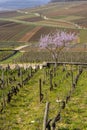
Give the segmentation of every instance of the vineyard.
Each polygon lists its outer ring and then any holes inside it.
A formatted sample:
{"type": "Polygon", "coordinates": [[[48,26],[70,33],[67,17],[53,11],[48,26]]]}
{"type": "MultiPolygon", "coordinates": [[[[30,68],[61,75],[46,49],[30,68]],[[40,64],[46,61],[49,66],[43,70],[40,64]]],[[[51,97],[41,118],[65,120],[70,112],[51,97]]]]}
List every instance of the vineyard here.
{"type": "Polygon", "coordinates": [[[9,18],[13,17],[22,16],[24,14],[17,12],[19,11],[3,11],[5,12],[0,12],[0,18],[9,18]]]}
{"type": "MultiPolygon", "coordinates": [[[[30,45],[22,48],[18,51],[17,52],[19,52],[20,51],[20,55],[18,55],[19,53],[15,54],[17,55],[14,55],[14,57],[11,56],[11,58],[9,57],[5,63],[7,62],[8,63],[14,63],[14,61],[17,63],[43,63],[44,61],[47,62],[55,62],[55,61],[52,57],[52,56],[49,51],[48,51],[44,49],[39,48],[37,44],[33,44],[32,46],[30,45]]],[[[81,44],[79,43],[77,44],[73,44],[69,46],[64,48],[60,53],[58,58],[58,62],[74,62],[87,63],[87,46],[86,42],[85,44],[81,44]]],[[[10,55],[7,55],[8,52],[11,52],[10,53],[11,55],[14,54],[14,51],[8,51],[6,52],[5,50],[4,52],[3,50],[3,55],[1,55],[2,59],[4,59],[4,55],[6,55],[7,58],[10,55]]]]}
{"type": "Polygon", "coordinates": [[[39,28],[37,25],[37,27],[33,29],[29,32],[24,35],[19,41],[20,42],[29,42],[30,39],[43,27],[39,26],[39,28]]]}
{"type": "Polygon", "coordinates": [[[68,29],[56,27],[47,27],[45,26],[43,27],[36,32],[33,36],[34,37],[31,37],[30,41],[35,42],[33,41],[37,41],[38,42],[41,36],[41,35],[45,35],[51,32],[55,32],[55,30],[64,30],[68,32],[72,32],[79,33],[79,30],[68,28],[70,29],[66,28],[68,29]]]}
{"type": "Polygon", "coordinates": [[[54,2],[54,3],[49,4],[43,7],[40,7],[36,9],[32,9],[30,10],[26,9],[27,12],[37,13],[36,12],[45,16],[47,16],[47,18],[51,18],[55,19],[62,20],[69,22],[69,21],[82,26],[82,27],[86,27],[87,19],[87,14],[86,16],[87,12],[87,2],[76,2],[78,1],[74,2],[76,1],[72,2],[68,3],[70,2],[63,3],[63,2],[58,3],[58,4],[54,2]]]}
{"type": "Polygon", "coordinates": [[[0,48],[1,50],[6,49],[4,50],[9,49],[15,49],[17,47],[23,45],[21,44],[25,45],[23,44],[25,43],[19,42],[12,41],[14,42],[9,41],[7,42],[0,42],[0,48]],[[8,47],[8,45],[9,45],[9,46],[8,47]]]}
{"type": "Polygon", "coordinates": [[[74,20],[74,22],[79,23],[77,24],[83,27],[87,28],[87,23],[86,19],[83,18],[82,20],[74,20]]]}
{"type": "Polygon", "coordinates": [[[87,2],[68,2],[50,3],[46,5],[35,8],[25,9],[20,9],[16,11],[0,11],[0,130],[87,130],[87,82],[87,2]],[[47,35],[45,43],[42,39],[43,46],[41,46],[40,41],[42,36],[47,35]],[[58,38],[57,40],[55,36],[50,38],[49,36],[53,36],[54,32],[59,31],[61,33],[57,33],[58,38]],[[46,45],[46,41],[51,43],[51,47],[51,51],[48,52],[50,44],[46,45]],[[62,49],[60,43],[64,43],[62,49]],[[57,55],[57,61],[54,60],[57,55]],[[64,45],[67,41],[68,45],[64,45]],[[54,53],[58,50],[58,54],[54,53]],[[54,42],[51,41],[54,37],[54,42]],[[55,44],[56,48],[52,44],[53,43],[55,44]],[[64,35],[67,33],[69,35],[64,35]],[[60,38],[60,34],[62,34],[60,38]]]}
{"type": "Polygon", "coordinates": [[[44,19],[39,16],[37,17],[33,17],[21,19],[21,20],[29,22],[35,22],[42,21],[44,19]]]}
{"type": "Polygon", "coordinates": [[[58,65],[55,69],[55,66],[45,66],[41,69],[39,69],[39,66],[35,66],[34,70],[32,67],[26,68],[21,68],[17,65],[16,64],[15,69],[11,70],[9,65],[4,69],[0,68],[0,104],[0,129],[3,130],[9,130],[7,129],[16,130],[38,130],[45,130],[45,129],[49,130],[49,128],[56,130],[64,130],[62,129],[71,130],[77,129],[80,130],[86,130],[87,126],[86,122],[87,118],[87,109],[86,111],[87,103],[87,99],[86,101],[87,96],[86,92],[87,90],[86,83],[87,85],[86,79],[87,75],[86,70],[86,66],[67,65],[63,64],[65,65],[58,65]]]}
{"type": "MultiPolygon", "coordinates": [[[[29,63],[27,62],[36,63],[43,63],[44,61],[47,62],[53,62],[54,60],[52,57],[52,56],[49,51],[48,51],[44,49],[42,49],[35,44],[35,46],[33,43],[33,46],[29,46],[25,47],[22,49],[20,50],[23,52],[24,52],[20,57],[16,58],[16,62],[19,63],[29,63]]],[[[86,43],[82,44],[78,43],[79,44],[75,43],[77,44],[72,44],[67,47],[64,48],[60,53],[58,59],[59,62],[76,62],[87,63],[87,45],[86,43]]]]}
{"type": "MultiPolygon", "coordinates": [[[[46,5],[43,7],[35,8],[27,10],[29,9],[27,9],[14,11],[0,12],[0,50],[1,48],[5,49],[9,49],[15,50],[18,47],[20,47],[24,45],[26,45],[28,46],[23,48],[19,51],[24,52],[19,54],[21,55],[15,55],[11,61],[8,53],[7,55],[8,51],[7,53],[6,51],[4,55],[1,51],[0,54],[0,61],[4,61],[3,60],[5,56],[8,57],[8,61],[5,62],[7,62],[12,61],[10,62],[14,62],[14,61],[18,63],[22,62],[36,62],[40,63],[44,61],[53,61],[53,60],[48,52],[44,50],[40,50],[38,47],[39,40],[41,36],[41,35],[45,35],[52,32],[52,33],[56,31],[54,30],[62,30],[68,32],[73,32],[79,35],[79,38],[74,42],[79,43],[83,43],[81,44],[87,43],[87,29],[82,27],[86,27],[86,12],[87,8],[86,7],[86,3],[83,2],[81,3],[76,2],[75,5],[73,2],[70,6],[70,3],[61,4],[63,3],[56,4],[54,3],[46,5]],[[79,28],[80,26],[78,25],[81,25],[81,28],[79,28]],[[33,49],[30,47],[33,46],[33,49]],[[59,11],[57,10],[58,8],[59,10],[59,11]]],[[[66,62],[67,61],[72,62],[70,61],[77,62],[87,62],[87,56],[86,49],[84,49],[84,44],[83,47],[74,48],[73,50],[72,47],[70,52],[70,50],[62,51],[59,57],[59,61],[61,62],[62,61],[66,62]],[[81,54],[80,52],[81,50],[81,54]]],[[[9,52],[10,54],[12,53],[12,55],[14,51],[13,52],[9,52]]]]}
{"type": "Polygon", "coordinates": [[[75,2],[70,5],[72,6],[68,5],[71,3],[65,3],[64,5],[60,3],[61,4],[56,5],[58,4],[55,5],[54,3],[52,7],[53,8],[52,11],[50,7],[50,11],[46,11],[44,14],[48,17],[56,19],[60,19],[68,21],[71,21],[78,24],[79,25],[84,26],[82,27],[86,27],[87,19],[87,14],[86,16],[87,12],[87,3],[82,3],[76,2],[75,4],[75,2]],[[69,15],[72,19],[70,20],[68,19],[69,15]],[[73,19],[74,17],[72,16],[75,16],[76,19],[75,20],[73,19]],[[59,8],[59,10],[56,9],[59,8]]]}
{"type": "Polygon", "coordinates": [[[63,27],[71,28],[75,28],[75,25],[71,23],[69,23],[65,21],[59,21],[61,20],[58,21],[57,19],[57,21],[50,19],[46,21],[42,21],[38,22],[41,23],[49,25],[57,25],[57,26],[62,28],[63,27]]]}
{"type": "Polygon", "coordinates": [[[18,52],[14,51],[2,51],[1,49],[0,54],[0,61],[1,61],[5,60],[14,55],[18,52]]]}
{"type": "Polygon", "coordinates": [[[29,25],[31,26],[29,26],[17,23],[11,22],[6,21],[8,22],[2,22],[4,21],[0,22],[0,42],[5,41],[3,42],[7,41],[5,42],[10,41],[17,41],[27,32],[31,31],[34,27],[34,26],[29,25]]]}
{"type": "MultiPolygon", "coordinates": [[[[46,62],[51,62],[49,61],[53,62],[52,56],[51,56],[49,52],[45,51],[39,52],[41,51],[36,51],[35,53],[35,49],[32,51],[26,52],[21,56],[16,59],[16,62],[23,63],[21,62],[27,63],[25,62],[37,63],[41,63],[45,61],[46,62]]],[[[58,61],[61,62],[76,62],[87,63],[87,52],[81,52],[73,51],[75,52],[67,51],[69,52],[65,51],[64,52],[62,51],[59,56],[59,57],[58,61]]]]}

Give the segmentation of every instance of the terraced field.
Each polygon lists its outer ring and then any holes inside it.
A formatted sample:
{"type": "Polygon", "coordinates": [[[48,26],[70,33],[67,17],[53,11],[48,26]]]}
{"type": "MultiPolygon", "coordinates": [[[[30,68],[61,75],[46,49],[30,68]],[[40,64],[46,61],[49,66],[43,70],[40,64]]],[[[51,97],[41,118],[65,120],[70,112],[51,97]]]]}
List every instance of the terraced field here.
{"type": "Polygon", "coordinates": [[[39,16],[35,16],[37,17],[33,17],[21,19],[21,20],[29,22],[35,22],[42,21],[44,19],[39,16]]]}
{"type": "MultiPolygon", "coordinates": [[[[79,30],[68,28],[67,29],[63,28],[59,27],[61,28],[57,27],[45,27],[45,26],[41,28],[33,35],[35,36],[31,37],[30,41],[39,41],[39,40],[41,36],[41,35],[45,35],[51,32],[55,32],[57,30],[66,30],[68,32],[73,32],[78,33],[79,31],[79,30]]],[[[49,24],[49,23],[48,22],[48,24],[49,24]]],[[[61,26],[62,26],[62,25],[61,24],[61,26]]]]}
{"type": "MultiPolygon", "coordinates": [[[[59,2],[61,3],[53,3],[46,5],[42,7],[30,9],[26,9],[8,12],[0,12],[1,17],[0,18],[4,18],[1,20],[0,21],[0,48],[9,48],[13,49],[18,46],[18,47],[21,46],[25,45],[30,46],[31,44],[34,45],[38,46],[37,45],[42,34],[43,35],[44,35],[59,29],[60,30],[64,30],[68,32],[74,32],[79,35],[79,38],[75,42],[84,44],[85,43],[87,42],[87,36],[86,38],[87,32],[86,28],[84,28],[83,29],[82,24],[86,25],[86,10],[87,12],[86,5],[87,4],[86,2],[82,2],[78,3],[79,2],[71,3],[63,3],[59,2]],[[74,24],[74,21],[78,21],[79,23],[75,22],[74,24]],[[79,25],[82,27],[81,29],[79,25]],[[82,20],[84,21],[80,21],[80,20],[82,20]],[[84,8],[81,8],[82,7],[84,8]],[[9,17],[6,17],[7,16],[9,17]]],[[[33,61],[34,61],[35,57],[37,53],[37,55],[36,61],[41,61],[37,59],[39,58],[40,52],[36,49],[36,52],[34,52],[35,50],[34,50],[31,52],[30,49],[32,50],[30,47],[28,47],[21,50],[27,53],[25,54],[21,54],[21,56],[26,57],[24,56],[29,56],[29,55],[34,58],[33,61]],[[33,52],[33,54],[30,54],[32,53],[33,52]]],[[[23,61],[22,57],[21,57],[16,60],[21,61],[20,58],[23,61]]],[[[45,52],[43,52],[42,57],[44,57],[45,53],[44,55],[45,52]]],[[[27,60],[27,58],[25,58],[27,62],[33,60],[27,60]]],[[[52,58],[47,58],[48,56],[45,58],[49,59],[51,59],[52,58]]],[[[46,55],[48,54],[49,55],[47,52],[46,55]]],[[[31,59],[33,58],[28,58],[31,59]]],[[[84,50],[83,48],[82,50],[84,50]]],[[[81,51],[81,48],[80,49],[81,51]]]]}
{"type": "MultiPolygon", "coordinates": [[[[77,3],[62,3],[56,4],[58,3],[49,4],[43,7],[36,8],[30,9],[26,9],[22,11],[22,10],[4,12],[0,12],[0,18],[3,18],[3,20],[0,20],[0,41],[19,41],[23,38],[24,38],[23,42],[24,42],[28,41],[28,42],[31,41],[31,40],[34,41],[39,38],[36,37],[40,37],[38,33],[39,33],[40,30],[35,32],[33,36],[34,37],[32,37],[28,35],[32,35],[30,34],[27,35],[32,38],[30,38],[29,37],[29,41],[27,40],[25,40],[27,36],[26,36],[28,32],[31,32],[34,27],[39,26],[44,26],[44,28],[48,26],[51,27],[53,26],[54,27],[53,31],[56,28],[66,28],[66,31],[68,27],[69,28],[72,30],[71,28],[75,28],[77,31],[78,32],[82,30],[79,30],[80,26],[82,27],[86,27],[86,10],[87,12],[86,5],[87,4],[86,2],[82,2],[80,3],[76,2],[77,3]],[[8,20],[12,20],[12,22],[10,21],[6,21],[6,18],[8,18],[8,20]],[[16,21],[16,19],[19,19],[19,21],[16,21]],[[45,19],[46,18],[48,19],[45,19]],[[20,23],[17,23],[18,22],[20,23]]],[[[83,42],[83,44],[86,40],[87,42],[87,38],[83,36],[83,39],[82,36],[81,37],[81,42],[83,42]]],[[[41,32],[46,33],[47,33],[46,29],[41,29],[41,32]]],[[[85,33],[86,30],[83,29],[84,33],[85,33]]],[[[51,28],[50,30],[52,30],[51,28]]],[[[85,34],[81,34],[83,35],[85,34]]]]}
{"type": "Polygon", "coordinates": [[[4,24],[2,20],[0,27],[0,42],[5,41],[3,42],[8,41],[18,41],[27,31],[31,31],[34,27],[33,26],[29,26],[25,25],[12,22],[4,22],[4,24]]]}
{"type": "MultiPolygon", "coordinates": [[[[31,12],[34,12],[32,13],[36,12],[43,15],[49,17],[47,18],[52,18],[57,19],[69,21],[73,22],[82,26],[82,27],[86,27],[87,19],[87,14],[86,16],[87,12],[87,2],[67,2],[65,3],[62,2],[58,3],[53,3],[49,4],[44,7],[39,8],[35,9],[32,9],[31,12]],[[84,25],[83,23],[84,21],[84,25]]],[[[28,10],[26,10],[27,12],[31,10],[26,9],[28,10]]]]}
{"type": "Polygon", "coordinates": [[[87,63],[87,6],[87,2],[68,2],[60,3],[52,3],[39,7],[31,9],[25,9],[21,10],[4,12],[0,12],[0,130],[42,130],[44,126],[50,129],[48,130],[87,130],[87,85],[87,65],[72,65],[69,63],[74,62],[87,63]],[[56,30],[62,30],[68,32],[74,32],[78,35],[78,39],[62,50],[59,55],[58,60],[60,62],[69,62],[66,66],[66,64],[55,66],[48,63],[42,66],[41,66],[43,62],[54,62],[50,53],[46,50],[42,49],[38,46],[41,35],[45,35],[52,32],[52,33],[56,30]],[[48,114],[48,118],[46,121],[46,126],[43,122],[46,105],[47,101],[49,104],[48,114]],[[10,69],[10,62],[12,67],[13,70],[10,69]],[[20,69],[19,62],[22,67],[20,69]],[[15,62],[16,66],[13,66],[15,62]],[[3,68],[6,66],[5,70],[3,68]]]}
{"type": "Polygon", "coordinates": [[[24,35],[19,41],[20,42],[29,42],[30,39],[36,34],[37,34],[37,32],[43,27],[40,26],[38,26],[36,27],[24,35]]]}
{"type": "Polygon", "coordinates": [[[4,51],[0,50],[0,61],[6,60],[8,58],[17,53],[14,51],[4,51]]]}
{"type": "MultiPolygon", "coordinates": [[[[31,62],[38,63],[36,62],[41,63],[45,61],[46,62],[54,61],[54,58],[53,60],[51,53],[50,55],[49,51],[43,49],[43,50],[40,48],[33,46],[35,47],[29,47],[31,46],[27,47],[26,47],[21,50],[23,53],[24,51],[23,55],[19,56],[21,57],[16,58],[16,62],[22,62],[20,63],[26,62],[24,63],[28,62],[26,63],[30,62],[33,63],[31,62]]],[[[73,45],[69,47],[65,48],[63,48],[65,49],[61,51],[58,59],[59,62],[76,62],[87,63],[87,44],[82,45],[78,43],[75,47],[75,44],[73,47],[73,45]]]]}
{"type": "Polygon", "coordinates": [[[20,42],[22,43],[18,42],[12,41],[14,42],[10,41],[6,42],[8,41],[5,42],[0,42],[0,49],[6,49],[4,50],[9,49],[15,49],[17,47],[22,45],[23,44],[24,46],[24,43],[20,42]],[[9,46],[8,47],[8,45],[9,45],[9,46]]]}
{"type": "Polygon", "coordinates": [[[22,16],[24,14],[17,11],[3,11],[5,12],[0,12],[0,18],[9,18],[13,17],[22,16]]]}

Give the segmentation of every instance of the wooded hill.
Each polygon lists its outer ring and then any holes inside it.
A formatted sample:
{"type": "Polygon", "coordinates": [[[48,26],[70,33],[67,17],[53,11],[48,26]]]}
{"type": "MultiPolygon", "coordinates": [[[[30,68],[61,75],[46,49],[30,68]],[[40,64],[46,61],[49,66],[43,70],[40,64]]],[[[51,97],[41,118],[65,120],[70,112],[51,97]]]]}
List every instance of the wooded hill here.
{"type": "MultiPolygon", "coordinates": [[[[51,0],[51,2],[65,2],[76,1],[84,1],[82,0],[51,0]]],[[[86,1],[87,1],[87,0],[83,0],[86,1]]]]}

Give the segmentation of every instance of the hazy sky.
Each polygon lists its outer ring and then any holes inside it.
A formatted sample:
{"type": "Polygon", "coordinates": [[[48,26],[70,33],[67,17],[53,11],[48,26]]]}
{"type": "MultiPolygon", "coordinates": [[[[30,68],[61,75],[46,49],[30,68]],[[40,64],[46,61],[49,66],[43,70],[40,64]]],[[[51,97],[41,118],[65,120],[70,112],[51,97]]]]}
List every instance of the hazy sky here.
{"type": "MultiPolygon", "coordinates": [[[[12,1],[15,1],[13,0],[0,0],[0,2],[12,1]]],[[[45,1],[43,0],[26,0],[29,1],[45,1]]],[[[44,0],[47,1],[51,1],[49,0],[44,0]]],[[[24,1],[23,0],[23,2],[24,2],[24,1]]]]}
{"type": "Polygon", "coordinates": [[[24,8],[33,7],[37,6],[48,3],[50,0],[0,0],[0,10],[13,9],[18,9],[21,8],[19,9],[24,8]]]}

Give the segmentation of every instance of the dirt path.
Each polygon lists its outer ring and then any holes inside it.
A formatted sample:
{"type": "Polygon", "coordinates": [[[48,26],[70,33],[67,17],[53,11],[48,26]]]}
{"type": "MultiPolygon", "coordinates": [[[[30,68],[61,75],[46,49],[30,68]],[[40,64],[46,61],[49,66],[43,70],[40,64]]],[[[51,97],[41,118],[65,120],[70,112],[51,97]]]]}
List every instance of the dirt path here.
{"type": "Polygon", "coordinates": [[[22,45],[24,46],[20,46],[14,49],[15,50],[19,50],[19,51],[24,48],[30,46],[28,45],[22,45]]]}
{"type": "Polygon", "coordinates": [[[32,30],[24,35],[19,41],[20,42],[27,42],[31,39],[34,34],[42,28],[42,26],[38,26],[40,27],[36,27],[32,30]]]}

